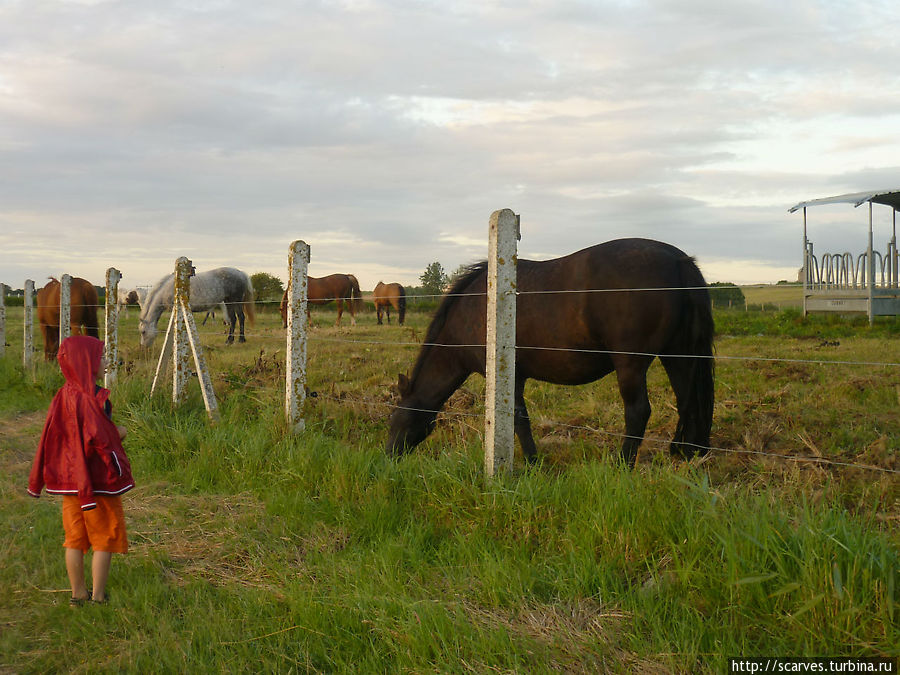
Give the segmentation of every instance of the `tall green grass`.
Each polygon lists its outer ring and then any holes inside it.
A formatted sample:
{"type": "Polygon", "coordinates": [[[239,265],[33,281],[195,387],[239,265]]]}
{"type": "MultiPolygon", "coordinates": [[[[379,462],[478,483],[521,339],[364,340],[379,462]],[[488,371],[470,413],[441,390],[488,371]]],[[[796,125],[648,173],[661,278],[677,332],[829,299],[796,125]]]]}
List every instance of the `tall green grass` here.
{"type": "MultiPolygon", "coordinates": [[[[729,655],[898,655],[897,483],[874,473],[852,481],[838,471],[770,467],[768,461],[675,463],[658,453],[629,472],[616,459],[614,438],[598,452],[596,438],[576,432],[541,442],[541,463],[494,480],[484,479],[478,422],[445,422],[422,450],[395,461],[382,452],[386,426],[382,411],[359,401],[384,387],[415,353],[393,354],[376,345],[321,343],[312,350],[310,384],[323,395],[308,402],[306,433],[286,435],[278,383],[278,360],[259,343],[228,351],[208,344],[223,421],[210,426],[194,384],[183,407],[173,411],[165,392],[150,398],[147,378],[155,363],[125,346],[130,376],[122,376],[113,393],[117,419],[129,428],[127,446],[139,487],[124,497],[133,551],[113,561],[109,607],[68,608],[58,502],[23,495],[41,415],[60,380],[52,367],[40,362],[26,374],[10,355],[0,361],[0,499],[0,528],[9,535],[0,553],[0,668],[14,672],[76,671],[429,672],[722,672],[729,655]]],[[[772,406],[782,417],[794,414],[789,383],[819,377],[788,366],[743,368],[747,390],[721,390],[720,400],[743,398],[745,407],[717,408],[717,433],[740,435],[772,406]]],[[[535,388],[529,393],[537,435],[556,433],[537,416],[596,425],[596,415],[616,398],[605,389],[535,388]]],[[[883,409],[891,401],[862,397],[866,388],[848,387],[841,395],[853,406],[883,409]]],[[[869,432],[822,417],[832,433],[855,445],[869,432]]],[[[393,340],[407,339],[426,319],[414,317],[412,327],[379,329],[393,340]]],[[[736,339],[718,350],[758,349],[760,344],[736,339]]],[[[719,368],[723,383],[737,387],[728,368],[719,368]]],[[[896,456],[896,439],[888,438],[884,454],[896,456]]],[[[360,325],[349,337],[357,339],[373,328],[360,325]]],[[[880,431],[897,430],[886,417],[880,431]]]]}

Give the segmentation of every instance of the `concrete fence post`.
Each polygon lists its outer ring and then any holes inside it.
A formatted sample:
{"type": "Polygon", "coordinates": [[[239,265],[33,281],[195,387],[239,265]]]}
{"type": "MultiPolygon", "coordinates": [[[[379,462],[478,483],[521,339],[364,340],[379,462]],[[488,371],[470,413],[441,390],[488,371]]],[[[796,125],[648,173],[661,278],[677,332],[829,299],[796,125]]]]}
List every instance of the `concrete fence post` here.
{"type": "Polygon", "coordinates": [[[30,368],[32,364],[33,354],[33,318],[34,310],[33,306],[34,286],[34,281],[29,279],[25,281],[23,303],[24,316],[23,317],[23,364],[25,368],[30,368]]]}
{"type": "Polygon", "coordinates": [[[190,260],[183,256],[178,258],[176,262],[174,282],[173,313],[175,317],[173,352],[174,359],[173,388],[173,403],[177,405],[182,402],[186,383],[190,375],[189,365],[190,361],[188,335],[186,323],[179,314],[181,307],[189,306],[190,296],[190,277],[194,274],[194,269],[190,260]]]}
{"type": "Polygon", "coordinates": [[[118,337],[117,333],[118,313],[118,284],[122,277],[121,272],[113,267],[107,269],[106,274],[105,307],[105,317],[104,350],[107,361],[107,369],[104,376],[104,386],[109,389],[116,380],[118,365],[118,337]]]}
{"type": "Polygon", "coordinates": [[[60,279],[60,301],[59,310],[60,314],[59,323],[59,345],[65,339],[71,335],[71,276],[67,274],[63,274],[60,279]]]}
{"type": "Polygon", "coordinates": [[[6,300],[7,286],[0,282],[0,358],[5,354],[6,338],[6,308],[5,304],[6,300]]]}
{"type": "Polygon", "coordinates": [[[489,225],[489,246],[487,280],[486,358],[485,472],[490,477],[501,471],[512,471],[514,451],[514,402],[517,268],[517,241],[519,237],[519,217],[509,208],[492,213],[489,225]]]}
{"type": "Polygon", "coordinates": [[[307,335],[308,323],[307,313],[308,273],[308,266],[310,259],[310,246],[301,240],[296,240],[289,247],[289,277],[288,286],[286,364],[286,389],[285,403],[287,423],[291,433],[300,433],[305,427],[305,421],[301,415],[306,396],[307,335]]]}

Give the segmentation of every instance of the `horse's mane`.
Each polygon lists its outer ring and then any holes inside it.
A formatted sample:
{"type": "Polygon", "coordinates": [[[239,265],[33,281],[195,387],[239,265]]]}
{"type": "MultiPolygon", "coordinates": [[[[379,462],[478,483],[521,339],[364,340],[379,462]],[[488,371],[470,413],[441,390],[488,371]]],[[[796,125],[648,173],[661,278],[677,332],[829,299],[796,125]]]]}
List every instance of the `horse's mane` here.
{"type": "Polygon", "coordinates": [[[161,302],[159,295],[168,282],[174,278],[174,273],[170,273],[159,280],[150,288],[147,294],[139,316],[143,320],[148,319],[158,303],[161,302]]]}
{"type": "Polygon", "coordinates": [[[445,325],[450,312],[460,299],[461,296],[475,280],[486,272],[488,265],[488,261],[480,261],[466,267],[464,271],[456,278],[444,294],[428,328],[423,344],[411,374],[410,381],[415,382],[423,361],[432,348],[445,325]]]}

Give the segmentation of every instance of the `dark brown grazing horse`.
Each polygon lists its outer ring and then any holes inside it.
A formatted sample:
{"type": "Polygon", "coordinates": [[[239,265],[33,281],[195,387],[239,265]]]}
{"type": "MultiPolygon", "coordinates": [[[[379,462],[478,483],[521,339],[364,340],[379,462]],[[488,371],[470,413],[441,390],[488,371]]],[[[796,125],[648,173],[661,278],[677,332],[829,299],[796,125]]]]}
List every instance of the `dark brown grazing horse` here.
{"type": "MultiPolygon", "coordinates": [[[[336,300],[337,310],[336,326],[340,326],[345,301],[351,316],[351,324],[355,325],[355,314],[363,308],[363,303],[359,285],[355,276],[347,274],[333,274],[320,278],[308,277],[307,296],[307,316],[311,323],[309,312],[309,305],[324,305],[336,300]]],[[[287,315],[289,287],[284,292],[280,306],[280,310],[283,322],[283,327],[287,328],[287,315]]]]}
{"type": "MultiPolygon", "coordinates": [[[[714,401],[713,324],[709,294],[703,277],[692,258],[671,245],[647,239],[622,239],[587,248],[564,257],[540,262],[519,260],[517,267],[517,302],[514,428],[527,461],[534,461],[536,452],[523,393],[528,378],[559,384],[578,385],[594,381],[615,371],[625,411],[625,436],[620,453],[629,466],[633,466],[651,412],[647,389],[647,371],[655,356],[662,362],[675,394],[679,417],[670,450],[686,458],[708,450],[714,401]]],[[[486,352],[484,345],[486,330],[486,263],[479,263],[458,279],[444,297],[430,325],[410,377],[399,375],[400,403],[391,416],[386,451],[397,455],[418,445],[435,427],[436,415],[448,398],[474,372],[484,375],[486,352]]]]}
{"type": "MultiPolygon", "coordinates": [[[[96,288],[84,278],[73,277],[70,284],[71,334],[80,334],[85,333],[90,336],[99,338],[99,327],[97,315],[99,300],[96,288]]],[[[60,334],[60,282],[51,276],[51,281],[37,292],[37,315],[43,337],[45,359],[49,361],[54,359],[58,350],[60,334]]]]}
{"type": "Polygon", "coordinates": [[[373,298],[377,316],[377,323],[382,326],[382,321],[383,313],[386,312],[389,325],[390,323],[390,310],[393,306],[398,311],[398,321],[401,326],[405,322],[406,300],[406,296],[404,287],[398,283],[383,284],[380,280],[373,291],[373,298]]]}

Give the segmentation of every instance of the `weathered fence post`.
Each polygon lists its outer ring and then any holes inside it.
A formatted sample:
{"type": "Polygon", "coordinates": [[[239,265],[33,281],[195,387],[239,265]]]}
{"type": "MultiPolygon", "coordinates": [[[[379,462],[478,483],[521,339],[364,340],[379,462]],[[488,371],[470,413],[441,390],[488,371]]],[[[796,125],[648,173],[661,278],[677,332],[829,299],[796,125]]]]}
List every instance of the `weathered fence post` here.
{"type": "Polygon", "coordinates": [[[107,368],[104,378],[104,386],[109,389],[115,381],[117,376],[118,361],[117,334],[118,308],[118,283],[122,277],[121,272],[113,267],[107,269],[106,274],[105,307],[105,342],[104,349],[107,362],[107,368]]]}
{"type": "Polygon", "coordinates": [[[6,284],[0,283],[0,358],[5,354],[6,338],[6,309],[5,305],[7,289],[6,284]]]}
{"type": "Polygon", "coordinates": [[[306,396],[307,328],[307,318],[308,266],[310,259],[310,246],[301,240],[296,240],[289,247],[289,268],[287,322],[286,369],[286,394],[285,403],[288,428],[293,433],[300,433],[305,427],[305,421],[301,415],[306,396]]]}
{"type": "Polygon", "coordinates": [[[25,281],[23,302],[24,317],[23,318],[23,364],[25,368],[29,368],[32,364],[33,354],[33,306],[34,284],[33,280],[29,279],[25,281]]]}
{"type": "Polygon", "coordinates": [[[173,405],[183,402],[184,386],[190,376],[188,346],[191,349],[207,413],[212,422],[218,421],[219,415],[217,404],[190,305],[190,277],[194,275],[194,268],[190,260],[185,257],[179,257],[176,262],[174,282],[172,310],[164,342],[151,389],[151,396],[166,369],[170,356],[174,350],[173,379],[173,405]]]}
{"type": "Polygon", "coordinates": [[[173,403],[180,404],[184,395],[184,387],[189,376],[189,348],[186,322],[181,320],[180,307],[189,306],[190,288],[190,277],[194,274],[194,269],[190,260],[185,257],[179,257],[176,262],[174,285],[173,310],[175,314],[174,341],[173,403]]]}
{"type": "Polygon", "coordinates": [[[156,390],[157,385],[162,383],[171,356],[172,348],[172,338],[174,331],[174,327],[178,314],[173,303],[173,310],[170,316],[160,353],[160,355],[151,388],[151,397],[156,390]]]}
{"type": "Polygon", "coordinates": [[[514,452],[514,400],[517,266],[517,240],[519,236],[519,218],[511,209],[504,209],[491,214],[489,229],[489,247],[487,280],[486,365],[485,470],[488,476],[512,469],[514,452]]]}
{"type": "Polygon", "coordinates": [[[71,276],[67,274],[63,274],[60,279],[60,303],[59,310],[60,314],[59,327],[59,345],[63,340],[71,335],[71,276]]]}
{"type": "Polygon", "coordinates": [[[197,330],[189,304],[185,303],[179,308],[187,331],[189,343],[191,348],[205,406],[210,420],[214,422],[219,420],[219,414],[214,392],[197,330]]]}

